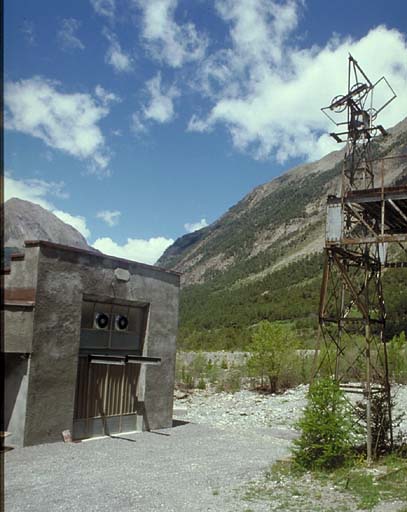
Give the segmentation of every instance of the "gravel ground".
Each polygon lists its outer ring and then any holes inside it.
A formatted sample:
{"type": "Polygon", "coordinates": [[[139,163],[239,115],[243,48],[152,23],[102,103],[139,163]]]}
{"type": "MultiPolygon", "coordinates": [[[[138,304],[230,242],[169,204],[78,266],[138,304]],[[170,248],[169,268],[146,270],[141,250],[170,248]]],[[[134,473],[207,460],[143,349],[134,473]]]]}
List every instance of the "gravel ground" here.
{"type": "MultiPolygon", "coordinates": [[[[305,405],[306,386],[301,386],[282,395],[262,396],[245,390],[234,394],[198,392],[184,399],[175,400],[175,428],[150,433],[146,432],[70,444],[58,443],[13,450],[5,453],[5,511],[96,511],[185,512],[206,511],[229,512],[260,512],[273,510],[306,512],[338,510],[353,512],[358,510],[352,498],[336,490],[308,481],[306,477],[298,481],[289,480],[282,482],[265,481],[264,473],[276,460],[288,457],[290,441],[296,434],[293,425],[305,405]],[[259,496],[250,491],[263,488],[259,496]]],[[[398,410],[405,411],[407,402],[407,386],[399,390],[397,402],[398,410]]],[[[375,512],[400,511],[402,504],[393,503],[379,506],[375,512]]]]}
{"type": "Polygon", "coordinates": [[[65,444],[58,443],[12,450],[6,453],[5,476],[6,493],[5,508],[8,512],[21,511],[141,511],[145,512],[227,511],[243,510],[239,497],[235,497],[234,489],[251,478],[259,477],[270,464],[287,453],[288,441],[278,439],[265,431],[252,432],[250,436],[206,426],[189,423],[171,429],[148,433],[129,434],[124,438],[108,438],[80,443],[65,444]]]}

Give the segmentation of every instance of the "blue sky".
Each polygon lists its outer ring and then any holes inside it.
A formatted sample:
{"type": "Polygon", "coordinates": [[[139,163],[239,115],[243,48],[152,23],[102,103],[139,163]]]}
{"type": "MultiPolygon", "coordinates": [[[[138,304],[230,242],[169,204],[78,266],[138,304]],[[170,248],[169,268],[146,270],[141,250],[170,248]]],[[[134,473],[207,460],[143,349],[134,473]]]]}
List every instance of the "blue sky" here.
{"type": "Polygon", "coordinates": [[[298,163],[316,159],[339,147],[325,134],[332,129],[319,109],[346,89],[347,56],[350,51],[374,81],[385,74],[399,96],[381,117],[382,124],[389,127],[407,116],[407,1],[389,0],[384,10],[382,0],[329,2],[321,0],[78,0],[72,2],[4,0],[5,29],[5,198],[16,196],[39,203],[79,229],[94,246],[110,254],[153,263],[172,241],[189,231],[212,223],[255,186],[272,179],[298,163]]]}

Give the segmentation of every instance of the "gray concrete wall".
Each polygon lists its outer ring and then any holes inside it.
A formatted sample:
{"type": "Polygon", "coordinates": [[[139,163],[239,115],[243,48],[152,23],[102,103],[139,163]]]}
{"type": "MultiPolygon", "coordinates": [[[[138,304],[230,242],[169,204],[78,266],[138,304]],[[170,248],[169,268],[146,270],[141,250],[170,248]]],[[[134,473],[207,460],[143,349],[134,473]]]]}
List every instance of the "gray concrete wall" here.
{"type": "Polygon", "coordinates": [[[4,350],[7,354],[8,352],[21,353],[27,353],[31,352],[32,345],[33,327],[34,314],[33,307],[11,306],[6,303],[4,309],[4,350]]]}
{"type": "Polygon", "coordinates": [[[23,355],[31,352],[32,346],[35,294],[39,248],[35,246],[24,259],[12,261],[10,274],[4,275],[4,341],[5,363],[5,395],[4,412],[5,428],[12,434],[7,439],[7,443],[16,446],[23,446],[25,426],[30,360],[23,355]],[[23,304],[28,298],[31,305],[21,305],[23,304]]]}
{"type": "MultiPolygon", "coordinates": [[[[140,412],[144,418],[144,428],[161,428],[171,426],[175,362],[176,336],[178,317],[179,276],[140,264],[56,247],[49,245],[41,245],[39,261],[31,364],[27,402],[27,412],[24,444],[28,445],[61,440],[61,431],[72,428],[80,331],[81,310],[83,295],[88,296],[138,303],[150,303],[149,316],[143,355],[162,357],[162,364],[158,367],[149,367],[142,371],[139,386],[140,412]],[[131,275],[127,282],[115,279],[114,270],[119,267],[127,269],[131,275]]],[[[27,247],[26,254],[33,248],[27,247]]]]}
{"type": "Polygon", "coordinates": [[[4,275],[4,297],[5,301],[4,328],[4,332],[5,352],[16,352],[27,353],[31,351],[33,331],[33,325],[35,301],[39,247],[32,247],[25,255],[24,259],[15,261],[11,261],[10,274],[4,275]],[[23,305],[27,301],[31,302],[31,305],[23,305]]]}
{"type": "Polygon", "coordinates": [[[37,266],[39,251],[39,247],[31,247],[29,251],[25,251],[25,256],[23,260],[16,261],[12,261],[10,267],[10,274],[6,274],[4,277],[4,284],[5,288],[35,288],[37,280],[37,266]]]}

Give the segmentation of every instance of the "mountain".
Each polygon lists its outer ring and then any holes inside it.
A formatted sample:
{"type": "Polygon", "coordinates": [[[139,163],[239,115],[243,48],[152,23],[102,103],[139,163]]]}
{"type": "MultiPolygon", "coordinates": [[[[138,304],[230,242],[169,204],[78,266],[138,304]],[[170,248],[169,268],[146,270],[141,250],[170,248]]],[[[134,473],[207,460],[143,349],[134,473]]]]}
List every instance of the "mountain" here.
{"type": "MultiPolygon", "coordinates": [[[[245,278],[259,276],[265,271],[270,272],[282,265],[323,249],[324,240],[325,210],[327,194],[339,193],[343,149],[329,154],[317,162],[301,165],[273,180],[257,187],[219,219],[209,226],[179,238],[162,255],[157,264],[183,273],[183,285],[203,283],[243,263],[250,266],[245,278]],[[267,254],[267,262],[262,263],[267,254]]],[[[377,138],[376,152],[382,156],[395,154],[407,148],[407,118],[389,131],[390,136],[377,138]]],[[[386,180],[388,184],[393,183],[406,171],[399,163],[389,163],[386,169],[386,180]]]]}
{"type": "Polygon", "coordinates": [[[276,179],[257,187],[211,225],[200,230],[183,236],[167,249],[158,262],[159,265],[183,272],[183,285],[203,283],[216,276],[242,264],[249,264],[250,268],[244,277],[253,277],[264,270],[271,271],[283,260],[294,259],[319,249],[323,243],[324,204],[326,195],[335,191],[338,182],[335,178],[342,159],[342,152],[338,151],[331,154],[315,164],[307,164],[294,169],[276,179]],[[273,264],[270,268],[268,259],[263,265],[264,255],[272,255],[273,264]],[[301,237],[301,249],[298,243],[301,237]]]}
{"type": "MultiPolygon", "coordinates": [[[[315,315],[318,303],[327,196],[339,193],[344,149],[329,154],[317,162],[301,165],[273,180],[257,187],[211,225],[177,239],[164,253],[157,264],[183,273],[181,300],[181,345],[198,348],[203,344],[211,345],[214,339],[213,332],[217,329],[216,338],[224,336],[224,344],[234,347],[236,333],[264,318],[271,320],[294,320],[298,326],[315,326],[315,315]]],[[[407,118],[388,131],[389,135],[375,138],[372,151],[375,157],[391,156],[407,153],[407,118]]],[[[385,167],[385,184],[392,185],[407,183],[407,160],[387,160],[385,167]]]]}
{"type": "Polygon", "coordinates": [[[6,260],[10,252],[23,249],[25,240],[44,240],[53,242],[82,249],[96,251],[95,249],[88,245],[85,238],[74,228],[61,220],[52,213],[37,204],[16,198],[12,198],[4,203],[4,243],[6,260]]]}

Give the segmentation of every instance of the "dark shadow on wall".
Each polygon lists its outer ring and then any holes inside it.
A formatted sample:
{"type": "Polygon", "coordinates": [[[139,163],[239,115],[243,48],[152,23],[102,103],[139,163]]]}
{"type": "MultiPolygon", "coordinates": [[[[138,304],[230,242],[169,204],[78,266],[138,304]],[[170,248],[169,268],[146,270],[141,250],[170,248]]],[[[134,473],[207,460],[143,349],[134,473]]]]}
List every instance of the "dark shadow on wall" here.
{"type": "Polygon", "coordinates": [[[2,421],[1,430],[4,431],[8,430],[9,424],[12,416],[18,414],[25,415],[25,404],[21,403],[22,409],[21,411],[17,411],[19,406],[17,400],[23,380],[27,373],[28,365],[28,359],[24,354],[16,353],[8,353],[3,355],[4,359],[5,379],[5,390],[4,411],[2,421]]]}
{"type": "Polygon", "coordinates": [[[150,427],[148,418],[144,401],[138,401],[137,404],[137,414],[142,416],[143,418],[144,430],[149,431],[151,430],[150,427]]]}

